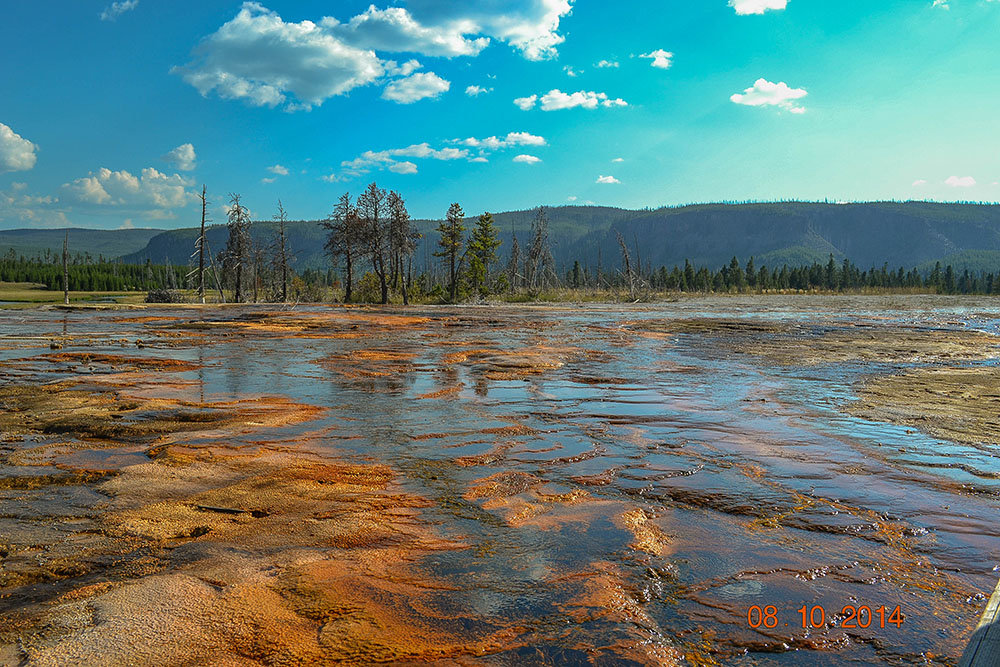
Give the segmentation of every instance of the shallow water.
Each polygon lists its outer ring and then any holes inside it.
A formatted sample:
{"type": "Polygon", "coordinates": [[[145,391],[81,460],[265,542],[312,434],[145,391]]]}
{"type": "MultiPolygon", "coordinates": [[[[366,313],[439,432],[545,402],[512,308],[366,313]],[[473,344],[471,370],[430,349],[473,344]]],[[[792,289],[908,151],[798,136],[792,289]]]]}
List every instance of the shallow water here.
{"type": "MultiPolygon", "coordinates": [[[[212,403],[275,396],[326,409],[319,417],[297,425],[233,431],[224,437],[229,447],[276,447],[319,454],[341,462],[387,464],[405,492],[428,500],[417,519],[441,538],[464,545],[422,555],[412,564],[420,576],[443,585],[428,604],[473,636],[479,624],[514,623],[511,642],[468,657],[498,663],[665,662],[662,646],[690,664],[819,665],[956,661],[996,580],[1000,551],[1000,439],[973,445],[944,441],[916,428],[862,420],[845,410],[869,378],[929,365],[992,366],[999,355],[988,349],[981,359],[840,359],[831,363],[784,363],[746,349],[779,335],[800,341],[861,325],[879,333],[900,326],[940,332],[998,332],[1000,308],[992,299],[905,297],[759,297],[702,299],[642,306],[409,308],[405,310],[251,307],[209,310],[149,309],[137,312],[35,310],[0,316],[0,357],[5,385],[100,378],[110,371],[85,360],[42,361],[54,340],[62,353],[102,353],[192,361],[197,370],[149,373],[118,384],[120,393],[212,403]],[[762,330],[733,334],[712,330],[677,333],[648,324],[695,318],[782,325],[781,335],[762,330]],[[901,607],[903,623],[844,629],[844,606],[901,607]],[[749,627],[749,608],[775,606],[777,627],[749,627]],[[803,629],[799,607],[823,607],[824,621],[803,629]],[[496,474],[510,489],[501,494],[476,491],[496,474]]],[[[100,513],[109,493],[90,482],[30,489],[0,486],[0,544],[13,559],[75,534],[73,521],[100,513]]],[[[0,472],[4,479],[94,469],[107,475],[149,460],[150,442],[135,439],[97,448],[66,449],[28,466],[13,454],[52,439],[34,435],[3,438],[0,472]]],[[[0,591],[0,614],[11,614],[66,592],[75,574],[0,591]]],[[[178,441],[197,448],[218,443],[218,434],[194,434],[178,441]]]]}

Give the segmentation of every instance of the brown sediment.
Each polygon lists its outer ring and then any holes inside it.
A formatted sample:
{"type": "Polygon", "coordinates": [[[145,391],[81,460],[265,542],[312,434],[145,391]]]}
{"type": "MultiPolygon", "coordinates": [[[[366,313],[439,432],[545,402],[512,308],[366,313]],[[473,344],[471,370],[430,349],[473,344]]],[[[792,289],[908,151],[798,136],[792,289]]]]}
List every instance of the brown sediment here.
{"type": "Polygon", "coordinates": [[[470,500],[484,498],[502,498],[523,493],[534,487],[543,484],[542,480],[530,474],[516,471],[505,471],[477,480],[464,497],[470,500]]]}
{"type": "Polygon", "coordinates": [[[79,382],[69,380],[45,385],[19,385],[0,388],[0,404],[6,408],[0,415],[0,430],[10,435],[43,434],[72,436],[105,440],[114,440],[158,436],[189,431],[204,431],[245,427],[275,427],[312,420],[322,413],[323,409],[293,402],[281,397],[268,397],[229,402],[205,403],[163,399],[150,399],[126,396],[114,391],[96,391],[82,386],[79,382]]]}
{"type": "Polygon", "coordinates": [[[679,334],[709,335],[713,336],[731,334],[743,335],[778,334],[790,331],[790,326],[783,323],[746,319],[706,318],[681,318],[677,319],[624,320],[619,324],[625,331],[646,337],[657,338],[672,338],[679,334]]]}
{"type": "Polygon", "coordinates": [[[648,553],[655,556],[663,556],[668,549],[671,541],[670,536],[658,526],[647,512],[639,507],[622,513],[616,517],[616,523],[633,534],[635,540],[631,545],[634,549],[648,553]]]}
{"type": "Polygon", "coordinates": [[[503,350],[491,348],[476,348],[443,354],[440,361],[446,365],[470,364],[475,371],[492,380],[507,380],[542,374],[548,371],[560,368],[568,361],[581,355],[583,351],[574,347],[540,344],[530,347],[512,350],[503,350]]]}
{"type": "Polygon", "coordinates": [[[441,389],[436,391],[428,392],[415,397],[419,399],[435,399],[439,398],[452,397],[460,393],[465,385],[461,382],[441,389]]]}
{"type": "Polygon", "coordinates": [[[901,374],[876,377],[867,382],[860,388],[858,400],[847,405],[848,412],[864,419],[909,426],[943,439],[975,445],[995,445],[1000,442],[1000,368],[990,366],[973,368],[929,368],[913,369],[901,374]]]}
{"type": "Polygon", "coordinates": [[[75,364],[95,366],[106,366],[117,371],[158,371],[181,372],[196,370],[201,367],[200,364],[175,359],[165,358],[139,357],[85,352],[61,352],[63,353],[45,354],[19,361],[32,361],[37,360],[57,364],[75,364]]]}
{"type": "Polygon", "coordinates": [[[907,326],[882,325],[878,326],[847,326],[817,335],[756,339],[734,347],[738,351],[767,358],[771,362],[786,365],[813,365],[856,361],[890,363],[968,361],[994,358],[999,352],[1000,338],[980,331],[931,329],[907,326]]]}
{"type": "MultiPolygon", "coordinates": [[[[112,499],[107,513],[97,517],[98,541],[87,550],[48,564],[64,577],[82,577],[99,558],[119,560],[103,572],[104,580],[77,585],[42,605],[20,609],[0,633],[0,645],[18,643],[18,653],[31,664],[99,663],[104,664],[362,664],[406,660],[421,661],[479,655],[512,645],[521,630],[507,619],[492,619],[470,612],[444,610],[439,597],[454,588],[415,569],[421,554],[465,548],[464,544],[440,538],[419,520],[418,513],[429,501],[396,489],[394,473],[385,466],[340,464],[304,455],[263,451],[256,457],[223,458],[168,465],[160,461],[131,466],[99,488],[112,499]],[[127,554],[146,549],[148,562],[140,567],[127,554]]],[[[32,572],[2,583],[15,586],[30,582],[32,572]]]]}
{"type": "MultiPolygon", "coordinates": [[[[583,585],[584,592],[561,605],[563,612],[573,623],[583,626],[604,622],[613,623],[616,628],[627,628],[627,634],[607,647],[618,660],[630,660],[640,664],[675,665],[683,664],[684,655],[665,636],[661,628],[645,609],[640,599],[640,594],[627,584],[618,567],[611,562],[595,562],[590,569],[560,577],[560,580],[583,585]]],[[[585,638],[580,638],[582,647],[589,645],[585,638]]]]}

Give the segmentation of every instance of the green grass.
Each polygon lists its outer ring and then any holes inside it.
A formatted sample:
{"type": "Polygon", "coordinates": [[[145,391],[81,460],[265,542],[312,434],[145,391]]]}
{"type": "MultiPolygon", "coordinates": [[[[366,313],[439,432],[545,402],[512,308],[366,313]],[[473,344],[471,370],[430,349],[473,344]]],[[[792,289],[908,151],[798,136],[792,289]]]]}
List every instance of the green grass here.
{"type": "MultiPolygon", "coordinates": [[[[47,290],[44,285],[32,283],[18,283],[0,282],[0,309],[7,309],[28,308],[45,304],[57,304],[63,302],[64,296],[63,291],[47,290]]],[[[76,303],[111,297],[115,298],[119,303],[141,303],[145,297],[145,292],[134,292],[70,291],[70,303],[76,303]]]]}

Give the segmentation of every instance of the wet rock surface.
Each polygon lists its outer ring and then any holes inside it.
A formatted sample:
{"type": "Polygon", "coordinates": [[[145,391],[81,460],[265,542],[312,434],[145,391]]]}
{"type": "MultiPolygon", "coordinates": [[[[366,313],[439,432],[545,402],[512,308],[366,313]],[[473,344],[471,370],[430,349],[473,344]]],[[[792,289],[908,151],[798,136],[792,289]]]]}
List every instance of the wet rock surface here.
{"type": "Polygon", "coordinates": [[[25,311],[0,330],[0,664],[736,664],[954,663],[995,580],[1000,494],[1000,378],[995,370],[1000,309],[989,299],[821,298],[703,299],[634,307],[356,308],[148,308],[141,314],[25,311]],[[847,605],[901,608],[901,626],[845,628],[847,605]],[[750,627],[748,609],[776,608],[778,625],[750,627]],[[822,607],[823,623],[802,627],[798,607],[822,607]]]}

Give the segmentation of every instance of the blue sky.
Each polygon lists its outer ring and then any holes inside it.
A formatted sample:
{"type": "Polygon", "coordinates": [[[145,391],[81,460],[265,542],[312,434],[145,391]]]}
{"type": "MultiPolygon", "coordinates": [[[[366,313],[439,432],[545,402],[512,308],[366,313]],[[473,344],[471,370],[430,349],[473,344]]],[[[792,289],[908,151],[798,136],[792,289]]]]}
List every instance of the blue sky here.
{"type": "Polygon", "coordinates": [[[0,40],[0,227],[188,227],[198,220],[195,192],[207,184],[215,221],[222,221],[227,192],[240,192],[257,218],[269,218],[280,197],[293,220],[324,217],[344,190],[357,194],[371,180],[402,192],[414,217],[441,217],[454,200],[471,213],[573,203],[641,207],[706,201],[787,199],[832,200],[916,199],[1000,201],[1000,0],[636,0],[624,4],[590,0],[384,0],[380,2],[187,2],[55,0],[3,3],[0,40]]]}

